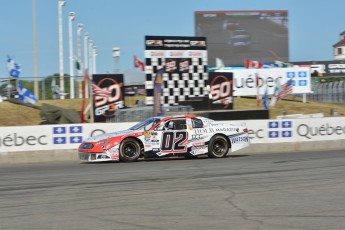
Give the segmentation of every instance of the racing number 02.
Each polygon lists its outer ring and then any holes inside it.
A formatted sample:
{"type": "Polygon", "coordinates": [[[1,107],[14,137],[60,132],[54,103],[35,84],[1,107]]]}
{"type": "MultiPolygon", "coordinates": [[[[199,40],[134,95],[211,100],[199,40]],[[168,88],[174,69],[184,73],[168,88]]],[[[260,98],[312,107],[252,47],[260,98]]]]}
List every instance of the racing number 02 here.
{"type": "Polygon", "coordinates": [[[188,141],[188,133],[184,131],[179,131],[175,132],[163,132],[162,139],[162,144],[161,148],[162,152],[186,152],[187,150],[186,142],[188,141]]]}

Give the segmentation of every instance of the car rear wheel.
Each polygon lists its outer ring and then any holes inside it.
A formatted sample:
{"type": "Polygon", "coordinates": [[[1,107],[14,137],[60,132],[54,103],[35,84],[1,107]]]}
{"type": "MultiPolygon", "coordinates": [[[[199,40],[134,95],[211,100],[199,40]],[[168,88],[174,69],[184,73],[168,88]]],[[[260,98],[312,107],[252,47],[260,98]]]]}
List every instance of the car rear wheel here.
{"type": "Polygon", "coordinates": [[[229,149],[229,145],[228,141],[225,137],[218,135],[213,137],[212,137],[209,143],[208,148],[208,156],[211,158],[221,158],[226,156],[229,149]]]}
{"type": "Polygon", "coordinates": [[[120,146],[120,151],[119,156],[120,154],[120,160],[124,162],[130,162],[137,161],[139,157],[141,152],[141,148],[139,143],[136,139],[130,138],[128,138],[123,141],[120,146]]]}

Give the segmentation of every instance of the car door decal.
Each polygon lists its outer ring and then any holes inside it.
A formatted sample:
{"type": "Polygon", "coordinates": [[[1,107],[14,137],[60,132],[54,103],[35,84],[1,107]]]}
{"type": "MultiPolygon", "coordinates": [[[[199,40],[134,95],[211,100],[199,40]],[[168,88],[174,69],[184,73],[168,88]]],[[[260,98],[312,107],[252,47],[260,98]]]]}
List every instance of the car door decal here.
{"type": "Polygon", "coordinates": [[[186,152],[187,150],[187,146],[186,144],[188,140],[188,132],[184,131],[170,132],[163,132],[162,136],[161,147],[161,151],[164,152],[174,152],[172,153],[186,152]]]}

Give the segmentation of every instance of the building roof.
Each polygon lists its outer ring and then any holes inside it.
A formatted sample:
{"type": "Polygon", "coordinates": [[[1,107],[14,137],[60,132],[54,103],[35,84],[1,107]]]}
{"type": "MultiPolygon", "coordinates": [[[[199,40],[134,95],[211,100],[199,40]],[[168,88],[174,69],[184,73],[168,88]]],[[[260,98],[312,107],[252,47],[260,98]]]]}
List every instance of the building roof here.
{"type": "Polygon", "coordinates": [[[342,46],[345,46],[345,39],[342,40],[333,45],[334,48],[342,46]]]}

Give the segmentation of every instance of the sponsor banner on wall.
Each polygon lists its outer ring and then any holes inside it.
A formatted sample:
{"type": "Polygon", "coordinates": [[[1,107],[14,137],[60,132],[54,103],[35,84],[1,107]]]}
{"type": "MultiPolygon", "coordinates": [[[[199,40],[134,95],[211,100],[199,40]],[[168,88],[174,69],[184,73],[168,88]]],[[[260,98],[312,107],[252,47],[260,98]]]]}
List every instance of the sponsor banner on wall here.
{"type": "Polygon", "coordinates": [[[114,116],[115,110],[120,109],[124,107],[124,83],[122,74],[93,74],[92,86],[94,103],[93,105],[94,113],[94,122],[105,122],[107,118],[114,116]]]}
{"type": "MultiPolygon", "coordinates": [[[[136,122],[128,123],[100,123],[95,126],[95,124],[79,124],[57,125],[31,126],[0,127],[0,152],[12,152],[27,151],[75,149],[76,151],[82,140],[95,135],[125,130],[135,125],[136,122]]],[[[248,130],[251,144],[260,143],[265,143],[302,142],[336,140],[345,139],[345,117],[328,117],[326,118],[294,119],[260,120],[253,120],[237,121],[240,123],[246,123],[248,130]]],[[[232,123],[235,121],[222,121],[225,123],[232,123]]]]}
{"type": "Polygon", "coordinates": [[[272,95],[275,87],[279,80],[281,86],[282,85],[291,79],[292,81],[293,90],[292,94],[309,93],[311,92],[311,83],[310,68],[302,67],[298,67],[294,68],[278,68],[256,69],[245,69],[225,70],[221,70],[221,72],[233,72],[233,86],[234,96],[257,96],[257,90],[256,86],[255,75],[258,74],[259,78],[260,95],[263,95],[267,86],[269,96],[272,95]]]}
{"type": "Polygon", "coordinates": [[[233,109],[233,97],[232,99],[233,93],[232,85],[233,83],[233,73],[229,72],[210,72],[209,75],[209,87],[210,109],[212,110],[216,110],[233,109]]]}
{"type": "Polygon", "coordinates": [[[333,61],[313,61],[307,62],[309,61],[303,62],[292,62],[292,64],[297,65],[301,67],[308,67],[312,70],[310,70],[312,76],[322,77],[335,76],[344,76],[345,74],[345,62],[342,60],[335,60],[333,61]]]}
{"type": "MultiPolygon", "coordinates": [[[[335,117],[329,118],[293,119],[262,120],[250,120],[244,121],[247,125],[249,131],[249,135],[252,143],[269,143],[294,142],[317,141],[321,141],[345,139],[345,117],[335,117]]],[[[225,120],[224,123],[228,123],[225,120]]]]}
{"type": "Polygon", "coordinates": [[[85,139],[91,136],[128,129],[137,123],[100,123],[96,126],[93,124],[77,124],[33,126],[1,127],[0,138],[0,152],[8,152],[29,151],[44,150],[67,149],[77,149],[80,143],[85,139]]]}

